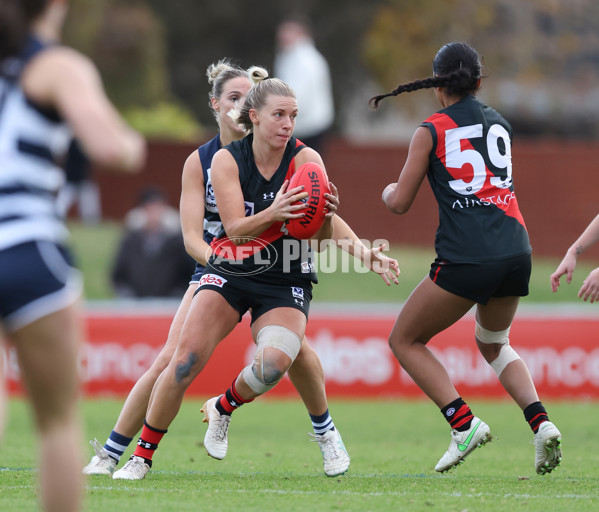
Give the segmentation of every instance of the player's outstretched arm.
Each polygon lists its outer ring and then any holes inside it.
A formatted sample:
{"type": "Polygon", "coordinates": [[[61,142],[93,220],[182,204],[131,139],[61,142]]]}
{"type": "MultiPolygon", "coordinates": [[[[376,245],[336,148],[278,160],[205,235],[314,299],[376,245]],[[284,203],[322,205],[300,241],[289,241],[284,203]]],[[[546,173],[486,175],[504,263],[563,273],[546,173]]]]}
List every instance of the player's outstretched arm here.
{"type": "MultiPolygon", "coordinates": [[[[599,214],[591,222],[580,236],[567,251],[565,256],[558,266],[555,272],[550,276],[550,280],[553,292],[556,292],[560,284],[560,278],[566,274],[566,283],[571,284],[573,272],[576,266],[577,257],[583,252],[594,244],[599,240],[599,214]]],[[[582,297],[583,289],[579,293],[579,297],[582,297]]]]}
{"type": "Polygon", "coordinates": [[[382,251],[387,248],[387,243],[382,243],[371,248],[368,248],[343,219],[336,214],[334,220],[333,239],[342,249],[361,261],[368,269],[380,275],[386,284],[390,286],[392,281],[395,284],[399,284],[398,278],[400,273],[398,261],[385,255],[382,251]]]}

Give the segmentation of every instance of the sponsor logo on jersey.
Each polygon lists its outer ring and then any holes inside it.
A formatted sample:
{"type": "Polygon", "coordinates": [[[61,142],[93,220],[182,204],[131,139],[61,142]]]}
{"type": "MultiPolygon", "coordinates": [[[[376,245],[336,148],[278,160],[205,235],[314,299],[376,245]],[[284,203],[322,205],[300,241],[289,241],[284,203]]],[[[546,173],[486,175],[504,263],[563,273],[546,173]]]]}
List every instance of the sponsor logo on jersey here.
{"type": "Polygon", "coordinates": [[[494,205],[503,209],[509,206],[510,202],[515,199],[515,194],[513,191],[502,195],[491,196],[476,198],[471,198],[465,197],[462,199],[456,199],[452,205],[452,209],[461,209],[475,207],[484,207],[494,205]]]}
{"type": "Polygon", "coordinates": [[[215,286],[222,288],[227,281],[227,279],[215,274],[204,274],[201,278],[199,282],[199,287],[206,285],[210,285],[215,286]]]}
{"type": "Polygon", "coordinates": [[[275,196],[275,192],[272,192],[268,193],[263,193],[263,200],[265,201],[270,200],[274,200],[275,196]]]}
{"type": "Polygon", "coordinates": [[[275,248],[263,239],[252,237],[227,237],[220,240],[214,240],[211,246],[213,255],[209,265],[218,267],[220,272],[232,275],[247,275],[258,274],[270,269],[275,265],[279,257],[275,248]]]}

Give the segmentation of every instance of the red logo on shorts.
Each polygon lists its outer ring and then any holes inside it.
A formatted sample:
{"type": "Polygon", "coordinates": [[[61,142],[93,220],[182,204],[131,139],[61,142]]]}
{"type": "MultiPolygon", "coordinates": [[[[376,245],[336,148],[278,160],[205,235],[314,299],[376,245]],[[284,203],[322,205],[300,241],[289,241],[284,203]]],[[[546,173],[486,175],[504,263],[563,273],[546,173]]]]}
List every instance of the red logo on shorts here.
{"type": "Polygon", "coordinates": [[[221,287],[228,281],[222,277],[218,275],[212,274],[206,274],[201,277],[199,282],[199,286],[208,285],[216,286],[221,287]]]}

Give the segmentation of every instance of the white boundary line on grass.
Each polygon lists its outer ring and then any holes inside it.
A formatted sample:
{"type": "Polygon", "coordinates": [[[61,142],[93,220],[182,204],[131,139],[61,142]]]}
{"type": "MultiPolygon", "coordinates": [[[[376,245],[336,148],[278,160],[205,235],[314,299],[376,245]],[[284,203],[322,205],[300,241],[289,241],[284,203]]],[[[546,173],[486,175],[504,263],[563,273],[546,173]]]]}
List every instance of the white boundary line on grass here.
{"type": "MultiPolygon", "coordinates": [[[[239,494],[256,493],[287,495],[327,495],[356,496],[414,496],[421,495],[430,496],[430,492],[420,491],[416,492],[406,491],[373,492],[335,491],[328,490],[318,491],[287,490],[275,489],[257,489],[252,491],[240,489],[232,489],[228,488],[223,490],[213,489],[214,492],[218,492],[229,493],[234,492],[239,494]]],[[[531,499],[597,499],[596,495],[583,495],[575,494],[553,495],[549,496],[546,494],[534,495],[536,494],[498,493],[482,493],[441,492],[434,494],[448,497],[465,498],[485,497],[502,498],[531,499]]],[[[151,492],[153,491],[170,493],[174,490],[171,488],[144,488],[129,486],[124,486],[120,487],[112,486],[105,487],[101,486],[88,486],[85,487],[89,490],[101,490],[118,491],[118,490],[151,492]]]]}
{"type": "MultiPolygon", "coordinates": [[[[332,491],[328,490],[318,491],[285,490],[275,489],[257,489],[252,491],[240,489],[211,489],[218,494],[219,492],[228,493],[234,492],[239,494],[256,493],[286,495],[328,495],[353,496],[362,496],[366,497],[371,496],[419,496],[421,495],[430,496],[430,492],[420,491],[416,492],[410,491],[368,492],[367,493],[348,491],[332,491]]],[[[510,493],[489,493],[485,492],[475,493],[447,492],[439,492],[434,494],[447,497],[464,498],[488,497],[499,498],[532,499],[597,499],[596,495],[571,494],[555,495],[540,494],[540,495],[525,493],[526,494],[510,493]]],[[[87,485],[85,490],[98,491],[132,491],[149,493],[153,492],[158,493],[171,493],[176,489],[170,488],[127,486],[107,486],[87,485]]],[[[1,486],[2,489],[10,490],[27,489],[32,489],[34,485],[19,485],[17,486],[1,486]]]]}

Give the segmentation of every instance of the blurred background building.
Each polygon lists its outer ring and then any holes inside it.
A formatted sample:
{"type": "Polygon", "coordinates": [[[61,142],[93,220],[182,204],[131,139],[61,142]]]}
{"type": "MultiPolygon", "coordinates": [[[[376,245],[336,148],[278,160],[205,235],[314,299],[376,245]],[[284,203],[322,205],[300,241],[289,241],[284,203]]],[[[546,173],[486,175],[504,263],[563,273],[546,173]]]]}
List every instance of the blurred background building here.
{"type": "Polygon", "coordinates": [[[195,139],[201,132],[201,125],[212,126],[211,112],[206,107],[208,88],[204,75],[207,65],[227,55],[245,67],[255,63],[273,69],[277,24],[296,11],[310,20],[315,43],[331,66],[337,115],[334,132],[359,141],[405,141],[416,123],[435,106],[431,94],[410,95],[409,101],[397,101],[395,107],[375,116],[367,110],[367,99],[376,93],[394,88],[396,84],[430,75],[432,58],[441,44],[454,40],[466,40],[479,50],[484,60],[486,78],[480,97],[498,108],[512,122],[518,134],[533,137],[555,135],[571,138],[595,138],[598,132],[599,88],[599,5],[595,0],[489,0],[481,3],[473,0],[305,0],[300,3],[289,0],[262,0],[258,2],[187,0],[166,3],[159,0],[110,0],[103,2],[72,0],[70,22],[67,27],[67,41],[90,55],[98,62],[111,95],[133,123],[149,135],[172,139],[195,139]]]}

